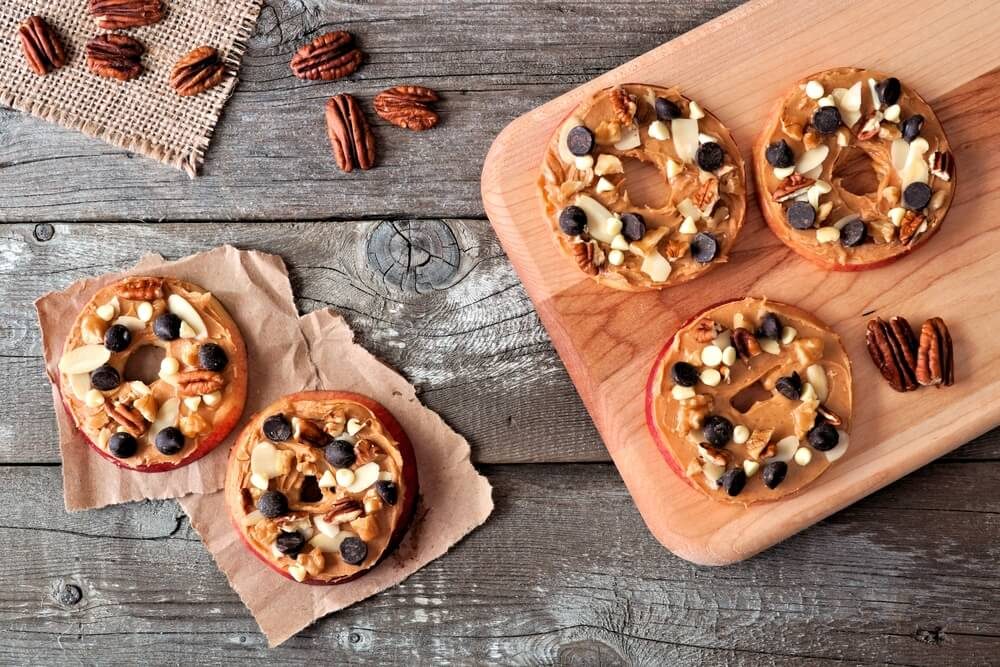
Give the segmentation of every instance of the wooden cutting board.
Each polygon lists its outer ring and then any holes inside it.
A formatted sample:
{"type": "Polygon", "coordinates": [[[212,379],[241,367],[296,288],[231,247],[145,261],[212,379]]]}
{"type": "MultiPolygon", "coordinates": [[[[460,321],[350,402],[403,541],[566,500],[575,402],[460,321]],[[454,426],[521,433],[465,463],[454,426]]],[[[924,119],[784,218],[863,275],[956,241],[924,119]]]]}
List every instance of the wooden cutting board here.
{"type": "Polygon", "coordinates": [[[1000,424],[1000,144],[1000,4],[990,0],[934,2],[887,0],[864,2],[762,0],[740,7],[518,118],[496,138],[482,172],[484,207],[653,536],[677,555],[700,564],[726,565],[755,554],[1000,424]],[[730,125],[749,165],[749,148],[773,103],[794,81],[815,71],[846,64],[894,73],[933,104],[953,144],[958,172],[957,197],[940,233],[924,247],[890,267],[854,274],[824,272],[795,255],[768,231],[753,201],[729,263],[688,284],[658,292],[624,293],[596,286],[560,253],[542,213],[536,184],[546,142],[575,104],[602,87],[629,82],[676,85],[730,125]],[[802,494],[747,509],[714,503],[691,488],[667,467],[646,429],[643,401],[644,385],[656,353],[678,325],[708,305],[748,294],[764,296],[810,309],[842,335],[855,368],[855,420],[849,453],[802,494]],[[956,350],[956,386],[899,394],[889,388],[868,358],[863,337],[869,317],[901,314],[917,325],[930,316],[942,316],[951,328],[956,350]]]}

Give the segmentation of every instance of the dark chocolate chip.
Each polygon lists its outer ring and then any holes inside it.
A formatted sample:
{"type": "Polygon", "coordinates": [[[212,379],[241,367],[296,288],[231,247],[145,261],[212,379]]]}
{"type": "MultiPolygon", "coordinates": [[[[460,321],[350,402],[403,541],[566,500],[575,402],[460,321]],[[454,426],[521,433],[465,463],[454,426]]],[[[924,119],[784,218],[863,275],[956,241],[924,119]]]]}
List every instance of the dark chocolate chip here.
{"type": "Polygon", "coordinates": [[[356,457],[353,444],[343,440],[336,440],[328,444],[324,449],[324,453],[325,457],[330,464],[337,468],[345,468],[349,467],[355,463],[356,457]]]}
{"type": "Polygon", "coordinates": [[[786,141],[783,139],[776,142],[769,144],[765,153],[765,157],[770,165],[777,168],[787,168],[793,166],[795,161],[793,151],[786,141]]]}
{"type": "Polygon", "coordinates": [[[570,130],[567,136],[567,147],[572,154],[578,156],[584,156],[589,154],[593,148],[595,143],[593,134],[589,129],[584,126],[577,126],[570,130]]]}
{"type": "Polygon", "coordinates": [[[184,435],[177,427],[169,426],[158,432],[155,438],[154,444],[157,450],[166,455],[172,455],[176,454],[182,450],[184,446],[184,435]]]}
{"type": "Polygon", "coordinates": [[[224,349],[219,345],[212,343],[207,343],[200,346],[199,351],[199,363],[202,369],[213,371],[222,371],[228,364],[228,357],[224,349]]]}
{"type": "Polygon", "coordinates": [[[800,230],[811,229],[816,219],[816,211],[810,203],[802,201],[795,201],[789,207],[786,212],[787,221],[792,228],[800,230]]]}
{"type": "Polygon", "coordinates": [[[573,236],[581,234],[584,230],[587,220],[584,210],[579,207],[570,205],[566,207],[560,212],[559,219],[559,225],[562,232],[568,235],[573,236]]]}
{"type": "Polygon", "coordinates": [[[716,258],[718,251],[718,243],[715,237],[711,234],[704,232],[698,232],[690,243],[690,249],[693,259],[697,262],[703,264],[708,263],[716,258]]]}
{"type": "Polygon", "coordinates": [[[825,106],[818,109],[812,116],[812,125],[820,134],[831,134],[837,131],[841,124],[841,116],[837,107],[833,106],[825,106]]]}
{"type": "Polygon", "coordinates": [[[178,339],[180,334],[181,321],[179,317],[172,313],[163,313],[154,320],[154,332],[156,336],[162,340],[170,341],[178,339]]]}
{"type": "Polygon", "coordinates": [[[720,479],[718,484],[726,491],[729,496],[733,497],[739,495],[744,488],[747,480],[746,472],[741,468],[736,468],[728,470],[720,479]]]}
{"type": "Polygon", "coordinates": [[[920,135],[925,120],[923,116],[919,114],[914,114],[905,120],[902,124],[901,128],[902,138],[907,142],[911,142],[920,135]]]}
{"type": "Polygon", "coordinates": [[[640,240],[644,235],[646,231],[646,225],[643,217],[640,214],[628,212],[621,215],[622,227],[622,234],[626,240],[631,242],[640,240]]]}
{"type": "Polygon", "coordinates": [[[867,237],[867,225],[860,219],[854,219],[845,224],[841,229],[840,242],[844,247],[855,247],[864,243],[867,237]]]}
{"type": "Polygon", "coordinates": [[[351,536],[344,539],[340,545],[340,550],[341,556],[344,562],[352,565],[359,565],[366,559],[368,552],[368,548],[365,542],[355,536],[351,536]]]}
{"type": "Polygon", "coordinates": [[[696,385],[699,380],[699,374],[697,369],[692,364],[681,361],[675,363],[671,368],[671,378],[678,385],[686,387],[692,387],[696,385]]]}
{"type": "Polygon", "coordinates": [[[394,482],[386,480],[379,480],[374,484],[377,495],[387,504],[394,507],[398,500],[398,487],[394,482]]]}
{"type": "Polygon", "coordinates": [[[267,518],[276,518],[288,513],[289,509],[287,499],[285,495],[278,491],[267,491],[261,495],[256,504],[256,506],[263,516],[267,518]]]}
{"type": "Polygon", "coordinates": [[[683,113],[678,105],[672,101],[662,97],[658,97],[655,102],[655,110],[658,119],[665,121],[683,117],[683,113]]]}
{"type": "Polygon", "coordinates": [[[932,194],[932,190],[928,184],[920,182],[914,182],[907,186],[903,194],[904,203],[907,208],[915,210],[922,210],[929,204],[932,194]]]}
{"type": "Polygon", "coordinates": [[[117,458],[127,458],[132,456],[136,453],[138,446],[136,438],[130,434],[125,432],[117,432],[112,435],[108,441],[108,446],[111,453],[117,458]]]}
{"type": "Polygon", "coordinates": [[[836,429],[829,423],[825,421],[818,421],[813,428],[808,431],[807,438],[811,446],[818,451],[828,451],[833,449],[839,443],[839,435],[836,429]]]}
{"type": "Polygon", "coordinates": [[[783,326],[779,318],[774,313],[768,312],[762,318],[756,333],[758,337],[770,338],[776,340],[780,339],[783,326]]]}
{"type": "Polygon", "coordinates": [[[106,330],[104,338],[104,344],[107,349],[115,352],[119,352],[127,349],[132,340],[131,332],[126,326],[119,324],[113,324],[106,330]]]}
{"type": "Polygon", "coordinates": [[[725,155],[723,148],[717,142],[707,142],[700,145],[696,153],[696,160],[699,167],[706,172],[713,172],[721,167],[723,163],[725,155]]]}
{"type": "Polygon", "coordinates": [[[786,477],[788,467],[786,462],[782,461],[773,461],[764,465],[762,469],[762,480],[765,486],[770,489],[776,488],[786,477]]]}
{"type": "Polygon", "coordinates": [[[894,77],[890,77],[876,84],[876,91],[882,103],[887,106],[890,106],[897,103],[901,95],[901,85],[899,80],[894,77]]]}
{"type": "Polygon", "coordinates": [[[787,376],[781,377],[775,382],[775,387],[782,395],[791,400],[799,400],[802,389],[802,382],[798,373],[793,371],[791,375],[787,376]]]}
{"type": "Polygon", "coordinates": [[[306,541],[303,535],[297,531],[291,532],[280,531],[276,539],[276,547],[279,552],[294,558],[302,549],[305,545],[306,541]]]}
{"type": "Polygon", "coordinates": [[[104,364],[91,372],[90,377],[91,386],[101,391],[109,391],[118,387],[121,382],[120,374],[115,368],[108,364],[104,364]]]}
{"type": "Polygon", "coordinates": [[[724,447],[728,444],[732,437],[733,431],[733,425],[727,418],[717,415],[711,415],[706,417],[703,423],[703,433],[706,441],[714,447],[724,447]]]}
{"type": "Polygon", "coordinates": [[[277,442],[281,442],[289,440],[292,436],[292,428],[290,423],[286,417],[282,414],[277,414],[269,416],[265,419],[262,425],[262,430],[265,436],[270,440],[277,442]]]}

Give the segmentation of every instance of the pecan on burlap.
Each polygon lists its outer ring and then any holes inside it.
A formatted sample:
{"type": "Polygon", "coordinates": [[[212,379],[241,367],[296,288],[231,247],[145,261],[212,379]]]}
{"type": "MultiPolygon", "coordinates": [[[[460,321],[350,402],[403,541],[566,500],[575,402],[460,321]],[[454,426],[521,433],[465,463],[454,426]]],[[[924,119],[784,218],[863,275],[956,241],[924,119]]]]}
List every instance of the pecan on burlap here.
{"type": "Polygon", "coordinates": [[[30,68],[39,76],[43,76],[65,64],[66,58],[65,52],[60,38],[43,18],[36,16],[30,16],[19,28],[19,36],[23,52],[30,68]]]}
{"type": "Polygon", "coordinates": [[[150,25],[161,20],[164,15],[164,8],[161,0],[90,0],[89,7],[90,14],[95,17],[98,27],[105,30],[116,30],[150,25]]]}
{"type": "Polygon", "coordinates": [[[326,104],[326,119],[328,135],[337,164],[345,172],[351,172],[356,167],[365,170],[371,169],[375,162],[375,139],[362,110],[355,98],[348,94],[339,94],[329,99],[326,104]]]}
{"type": "Polygon", "coordinates": [[[349,75],[358,69],[362,60],[362,52],[355,45],[353,35],[344,31],[336,31],[321,35],[299,49],[293,57],[290,66],[294,74],[300,79],[315,80],[335,80],[349,75]]]}
{"type": "Polygon", "coordinates": [[[439,116],[431,107],[432,103],[439,101],[439,95],[431,89],[420,86],[397,86],[380,92],[374,99],[374,106],[377,114],[385,120],[399,127],[416,131],[423,131],[433,127],[439,122],[439,116]]]}
{"type": "Polygon", "coordinates": [[[225,66],[217,49],[209,46],[201,46],[189,52],[175,64],[171,77],[171,84],[177,93],[182,96],[194,96],[216,86],[223,80],[225,73],[225,66]]]}
{"type": "Polygon", "coordinates": [[[145,50],[144,44],[135,39],[123,34],[112,33],[95,36],[86,46],[87,63],[90,70],[99,76],[125,81],[132,79],[140,75],[144,70],[141,60],[145,50]]]}

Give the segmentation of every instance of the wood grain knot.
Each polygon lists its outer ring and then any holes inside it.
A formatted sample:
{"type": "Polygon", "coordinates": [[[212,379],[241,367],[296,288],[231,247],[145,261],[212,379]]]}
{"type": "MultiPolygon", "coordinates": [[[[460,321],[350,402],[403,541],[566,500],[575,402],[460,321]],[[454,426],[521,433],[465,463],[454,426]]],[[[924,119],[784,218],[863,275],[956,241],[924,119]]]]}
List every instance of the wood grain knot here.
{"type": "Polygon", "coordinates": [[[77,585],[59,582],[53,588],[52,593],[52,597],[59,603],[65,606],[72,606],[78,604],[82,598],[82,591],[77,585]]]}
{"type": "Polygon", "coordinates": [[[455,233],[443,220],[423,221],[387,221],[379,223],[371,232],[366,247],[367,260],[372,269],[383,276],[386,283],[405,291],[424,293],[448,287],[449,283],[459,270],[462,254],[455,233]]]}

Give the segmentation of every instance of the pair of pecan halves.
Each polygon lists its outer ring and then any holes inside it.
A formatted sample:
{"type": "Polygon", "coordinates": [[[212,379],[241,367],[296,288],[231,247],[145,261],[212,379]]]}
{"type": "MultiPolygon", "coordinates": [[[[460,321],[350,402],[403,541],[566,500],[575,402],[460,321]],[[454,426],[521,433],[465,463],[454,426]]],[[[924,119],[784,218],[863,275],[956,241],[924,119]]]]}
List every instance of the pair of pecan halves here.
{"type": "Polygon", "coordinates": [[[365,170],[372,169],[375,161],[375,139],[364,114],[356,99],[348,94],[339,94],[329,99],[326,104],[326,118],[328,134],[335,158],[340,169],[345,172],[351,172],[355,167],[365,170]]]}
{"type": "Polygon", "coordinates": [[[934,318],[923,323],[919,340],[915,336],[908,322],[903,317],[893,317],[887,322],[878,317],[868,322],[866,338],[869,355],[883,376],[896,391],[905,392],[914,390],[921,386],[940,385],[951,386],[954,382],[953,351],[951,336],[942,318],[934,318]]]}
{"type": "Polygon", "coordinates": [[[43,76],[63,66],[66,61],[66,54],[60,38],[45,20],[37,16],[31,16],[19,27],[19,36],[23,52],[30,68],[39,76],[43,76]]]}

